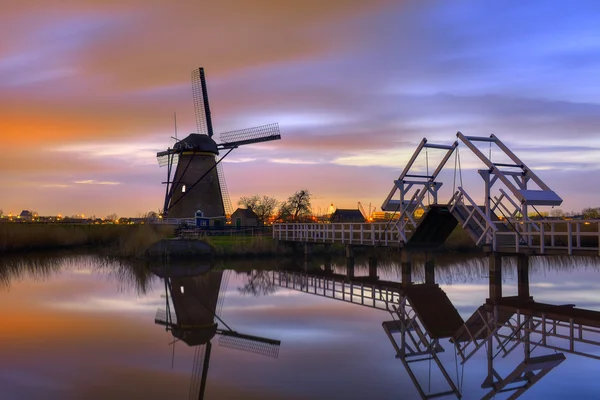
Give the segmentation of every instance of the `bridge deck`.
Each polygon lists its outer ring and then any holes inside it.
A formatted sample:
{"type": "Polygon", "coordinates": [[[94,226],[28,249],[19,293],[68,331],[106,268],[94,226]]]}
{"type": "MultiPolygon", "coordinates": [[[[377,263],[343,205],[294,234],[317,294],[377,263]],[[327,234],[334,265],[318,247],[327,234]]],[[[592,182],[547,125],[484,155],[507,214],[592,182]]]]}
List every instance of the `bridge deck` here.
{"type": "Polygon", "coordinates": [[[444,205],[437,205],[435,206],[430,206],[427,212],[423,217],[421,221],[407,242],[407,247],[434,248],[443,245],[446,240],[458,224],[456,219],[449,211],[448,207],[444,205]]]}
{"type": "MultiPolygon", "coordinates": [[[[443,207],[436,206],[429,223],[427,216],[423,219],[423,228],[420,224],[416,230],[408,230],[402,233],[408,238],[407,244],[403,241],[397,224],[393,222],[361,223],[286,223],[273,225],[273,238],[284,241],[307,243],[333,243],[362,246],[381,247],[405,247],[432,248],[444,242],[448,235],[452,221],[449,216],[442,213],[443,207]],[[435,214],[439,214],[440,220],[436,221],[435,214]]],[[[489,234],[491,240],[479,243],[481,250],[513,254],[560,255],[600,255],[600,220],[529,220],[520,222],[501,220],[492,216],[496,231],[489,234]]],[[[469,221],[465,228],[472,237],[482,233],[469,221]]],[[[475,215],[470,221],[478,220],[475,215]]]]}
{"type": "Polygon", "coordinates": [[[461,327],[464,323],[457,310],[451,302],[447,295],[438,285],[425,284],[423,285],[411,285],[406,290],[406,294],[411,306],[420,319],[425,329],[433,339],[445,338],[449,337],[461,327]]]}

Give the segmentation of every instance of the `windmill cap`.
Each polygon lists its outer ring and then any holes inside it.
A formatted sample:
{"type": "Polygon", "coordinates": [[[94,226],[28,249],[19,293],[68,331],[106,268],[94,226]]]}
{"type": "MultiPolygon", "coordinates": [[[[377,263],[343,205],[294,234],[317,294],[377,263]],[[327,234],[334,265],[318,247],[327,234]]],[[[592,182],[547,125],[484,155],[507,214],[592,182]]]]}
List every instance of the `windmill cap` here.
{"type": "Polygon", "coordinates": [[[211,138],[207,135],[204,134],[192,133],[182,140],[178,142],[173,146],[174,150],[187,151],[205,152],[209,152],[218,155],[218,151],[216,142],[211,138]]]}
{"type": "Polygon", "coordinates": [[[217,330],[217,324],[215,323],[205,325],[191,326],[180,328],[173,329],[172,334],[177,338],[181,340],[190,346],[195,346],[205,344],[209,342],[215,335],[217,330]]]}

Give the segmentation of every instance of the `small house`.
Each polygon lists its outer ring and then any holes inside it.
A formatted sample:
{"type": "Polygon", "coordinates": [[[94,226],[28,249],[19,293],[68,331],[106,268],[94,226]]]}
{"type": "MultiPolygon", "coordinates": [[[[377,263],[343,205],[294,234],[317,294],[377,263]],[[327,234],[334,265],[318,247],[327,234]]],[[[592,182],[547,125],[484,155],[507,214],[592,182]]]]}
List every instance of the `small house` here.
{"type": "Polygon", "coordinates": [[[257,216],[251,208],[238,208],[232,213],[231,218],[232,223],[234,224],[236,228],[245,227],[255,227],[259,226],[259,222],[257,216]]]}
{"type": "Polygon", "coordinates": [[[20,219],[26,221],[31,221],[33,218],[33,214],[31,211],[27,210],[24,210],[20,213],[19,218],[20,219]]]}
{"type": "Polygon", "coordinates": [[[348,222],[353,223],[364,223],[365,219],[363,215],[360,210],[356,209],[338,209],[331,215],[330,222],[335,223],[344,223],[348,222]]]}

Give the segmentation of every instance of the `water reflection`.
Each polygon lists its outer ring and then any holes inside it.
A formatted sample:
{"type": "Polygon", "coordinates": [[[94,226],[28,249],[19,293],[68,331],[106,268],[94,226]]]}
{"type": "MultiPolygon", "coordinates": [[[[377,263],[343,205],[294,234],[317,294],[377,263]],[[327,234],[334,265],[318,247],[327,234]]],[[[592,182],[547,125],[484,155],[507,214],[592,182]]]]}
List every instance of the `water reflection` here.
{"type": "MultiPolygon", "coordinates": [[[[326,262],[320,269],[311,269],[307,263],[301,271],[272,271],[273,285],[355,305],[387,311],[393,319],[381,322],[383,328],[419,395],[423,399],[446,397],[463,398],[464,364],[481,350],[485,349],[488,372],[480,386],[488,392],[474,398],[472,390],[466,392],[469,398],[490,399],[501,393],[508,393],[510,399],[517,399],[566,359],[565,353],[599,360],[598,347],[600,343],[600,311],[576,308],[574,304],[555,305],[535,301],[530,294],[530,261],[538,262],[536,268],[564,270],[581,270],[582,261],[571,258],[536,258],[532,260],[525,256],[505,258],[496,255],[489,258],[472,259],[458,267],[452,265],[436,270],[434,260],[426,258],[419,267],[421,284],[413,281],[413,260],[401,263],[401,268],[377,268],[372,259],[367,267],[363,267],[359,277],[353,263],[349,262],[344,269],[326,262]],[[456,281],[475,272],[489,277],[489,294],[485,302],[465,322],[444,291],[435,282],[438,270],[447,280],[456,281]],[[449,339],[455,353],[456,375],[454,380],[437,354],[445,351],[440,339],[449,339]],[[501,359],[505,359],[518,348],[522,348],[522,361],[503,377],[495,365],[501,359]],[[504,296],[502,290],[505,272],[513,273],[516,268],[518,296],[504,296]],[[425,383],[415,372],[414,363],[428,363],[428,376],[425,383]],[[401,276],[399,283],[380,279],[379,273],[388,274],[393,271],[401,276]],[[432,389],[432,364],[438,374],[437,389],[432,389]]],[[[592,269],[597,269],[597,259],[588,258],[592,263],[592,269]]]]}
{"type": "Polygon", "coordinates": [[[440,392],[450,392],[455,397],[478,399],[486,396],[536,398],[594,398],[600,387],[594,377],[599,356],[597,314],[600,309],[598,258],[530,258],[527,267],[515,258],[503,258],[501,267],[491,271],[488,258],[414,256],[409,265],[398,259],[377,260],[357,259],[354,265],[343,259],[221,261],[207,264],[170,262],[168,271],[162,263],[135,263],[84,255],[0,258],[0,305],[3,316],[0,338],[11,345],[0,348],[0,384],[4,389],[0,397],[9,399],[134,398],[183,398],[188,392],[191,373],[194,399],[206,388],[206,398],[340,398],[361,399],[424,398],[440,392]],[[212,328],[230,331],[227,324],[241,332],[284,341],[279,359],[273,360],[215,346],[212,328]],[[162,322],[168,333],[153,324],[157,307],[164,307],[162,322]],[[191,297],[184,299],[175,293],[182,288],[191,297]],[[171,361],[176,346],[175,366],[171,361]],[[205,351],[193,360],[201,347],[205,351]]]}
{"type": "MultiPolygon", "coordinates": [[[[182,341],[188,345],[195,348],[195,352],[189,393],[191,398],[204,399],[212,348],[212,340],[215,335],[219,336],[218,344],[225,347],[271,357],[277,358],[279,351],[280,341],[273,339],[255,336],[235,331],[221,318],[221,313],[228,281],[231,270],[214,270],[208,265],[199,265],[192,268],[166,263],[162,269],[158,269],[154,272],[164,279],[165,293],[165,309],[159,309],[155,318],[155,323],[165,326],[166,330],[171,332],[175,339],[172,343],[174,356],[175,346],[178,341],[182,341]]],[[[249,285],[253,284],[253,279],[249,285]]]]}

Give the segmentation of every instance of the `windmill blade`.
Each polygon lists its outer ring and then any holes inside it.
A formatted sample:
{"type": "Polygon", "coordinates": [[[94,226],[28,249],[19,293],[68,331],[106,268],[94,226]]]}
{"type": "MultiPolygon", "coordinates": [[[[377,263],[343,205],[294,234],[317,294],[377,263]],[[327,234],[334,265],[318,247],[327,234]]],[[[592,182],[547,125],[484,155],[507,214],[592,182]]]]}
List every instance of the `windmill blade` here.
{"type": "Polygon", "coordinates": [[[226,215],[231,215],[233,212],[231,201],[229,196],[224,173],[222,163],[217,163],[217,173],[219,181],[219,185],[221,190],[222,199],[225,212],[226,215]]]}
{"type": "Polygon", "coordinates": [[[199,399],[203,399],[206,382],[206,378],[208,370],[208,363],[210,359],[210,342],[206,345],[197,346],[195,350],[190,383],[189,392],[189,400],[199,399]]]}
{"type": "Polygon", "coordinates": [[[256,127],[222,133],[220,136],[221,143],[219,144],[219,148],[225,149],[238,147],[243,145],[268,141],[281,139],[278,123],[271,124],[256,127]]]}
{"type": "Polygon", "coordinates": [[[166,166],[170,164],[176,164],[178,160],[180,151],[173,149],[168,149],[168,150],[157,152],[157,160],[160,167],[162,167],[166,166]]]}
{"type": "Polygon", "coordinates": [[[225,298],[226,290],[228,286],[228,282],[231,274],[231,270],[226,270],[222,272],[221,285],[219,290],[218,299],[216,310],[216,316],[220,317],[224,302],[225,298]]]}
{"type": "Polygon", "coordinates": [[[204,72],[204,68],[200,67],[192,72],[192,88],[198,133],[205,134],[212,138],[213,135],[213,131],[206,83],[204,72]]]}
{"type": "Polygon", "coordinates": [[[155,324],[164,326],[168,328],[172,327],[173,325],[177,325],[177,317],[175,313],[170,310],[158,309],[155,316],[155,324]]]}
{"type": "Polygon", "coordinates": [[[225,347],[249,352],[270,357],[277,358],[279,353],[280,341],[261,337],[243,334],[229,330],[219,330],[216,332],[220,334],[219,341],[219,345],[225,347]]]}

